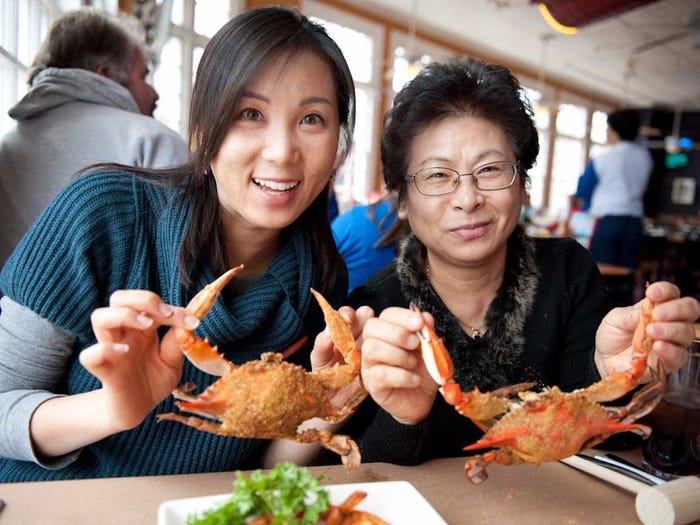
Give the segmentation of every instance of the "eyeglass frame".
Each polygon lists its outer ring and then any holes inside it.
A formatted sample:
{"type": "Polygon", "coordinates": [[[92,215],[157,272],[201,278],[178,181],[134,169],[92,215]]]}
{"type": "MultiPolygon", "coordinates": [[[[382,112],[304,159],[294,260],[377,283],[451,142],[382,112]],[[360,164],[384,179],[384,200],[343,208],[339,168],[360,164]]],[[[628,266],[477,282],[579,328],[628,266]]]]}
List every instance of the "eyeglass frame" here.
{"type": "Polygon", "coordinates": [[[431,166],[420,169],[413,174],[409,174],[404,177],[405,181],[414,183],[418,192],[423,195],[428,196],[442,196],[454,193],[460,186],[462,177],[471,176],[474,183],[475,188],[481,191],[497,191],[509,188],[515,183],[515,179],[519,174],[519,162],[501,161],[493,161],[478,166],[470,172],[464,173],[460,173],[455,169],[442,166],[431,166]],[[422,171],[436,168],[446,170],[454,173],[458,176],[452,179],[454,186],[450,191],[444,193],[432,194],[427,194],[421,191],[416,183],[416,176],[422,171]],[[506,163],[511,165],[513,169],[513,176],[509,184],[502,187],[489,189],[479,187],[479,178],[474,173],[485,167],[497,163],[506,163]],[[456,184],[453,182],[456,180],[456,184]]]}

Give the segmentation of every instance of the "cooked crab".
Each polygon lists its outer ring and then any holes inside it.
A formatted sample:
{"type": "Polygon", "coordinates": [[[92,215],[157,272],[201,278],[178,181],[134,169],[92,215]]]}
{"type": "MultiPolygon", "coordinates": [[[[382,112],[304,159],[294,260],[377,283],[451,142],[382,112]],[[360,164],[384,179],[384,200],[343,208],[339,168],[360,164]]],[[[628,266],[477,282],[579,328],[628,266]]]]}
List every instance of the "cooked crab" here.
{"type": "MultiPolygon", "coordinates": [[[[315,417],[331,422],[337,422],[350,415],[367,395],[360,381],[360,353],[347,323],[317,291],[311,291],[321,307],[331,338],[346,362],[310,372],[298,365],[283,360],[284,353],[266,352],[257,360],[238,365],[228,361],[205,339],[194,336],[191,331],[176,329],[176,337],[187,358],[197,367],[220,378],[199,395],[190,395],[197,385],[187,384],[173,391],[177,406],[180,410],[206,418],[169,413],[159,415],[158,420],[173,420],[212,433],[249,438],[272,439],[283,438],[305,443],[318,442],[324,447],[340,455],[345,468],[351,469],[359,465],[361,458],[357,444],[349,437],[311,428],[300,430],[300,425],[315,417]]],[[[242,269],[242,265],[228,271],[197,294],[186,308],[199,319],[208,312],[227,283],[242,269]]],[[[304,343],[305,338],[284,351],[288,352],[304,343]]]]}
{"type": "Polygon", "coordinates": [[[651,320],[652,304],[647,302],[633,337],[632,363],[629,369],[612,373],[591,386],[571,392],[563,392],[555,386],[546,388],[539,392],[528,391],[534,383],[523,383],[487,392],[480,392],[478,388],[468,392],[462,392],[460,386],[453,379],[452,362],[442,340],[428,325],[419,332],[423,358],[432,377],[439,385],[444,399],[462,415],[469,418],[486,433],[476,442],[463,448],[470,451],[487,448],[494,448],[482,454],[469,457],[465,466],[466,477],[475,484],[487,479],[486,466],[494,461],[503,465],[526,462],[535,464],[562,459],[601,442],[616,432],[629,431],[648,437],[651,431],[647,426],[634,422],[652,410],[660,400],[664,389],[664,370],[652,370],[652,381],[637,392],[625,407],[604,406],[598,403],[617,399],[636,387],[647,368],[647,358],[653,342],[646,334],[646,327],[651,320]]]}

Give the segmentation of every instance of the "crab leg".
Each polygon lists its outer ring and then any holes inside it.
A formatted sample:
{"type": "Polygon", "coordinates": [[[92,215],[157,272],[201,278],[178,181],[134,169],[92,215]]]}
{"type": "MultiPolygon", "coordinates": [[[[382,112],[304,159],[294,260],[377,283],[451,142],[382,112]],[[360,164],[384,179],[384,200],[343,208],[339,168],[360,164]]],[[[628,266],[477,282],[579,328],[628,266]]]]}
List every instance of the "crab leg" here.
{"type": "Polygon", "coordinates": [[[302,443],[310,443],[317,442],[325,448],[334,452],[340,456],[346,471],[351,471],[358,467],[361,461],[361,456],[358,445],[350,437],[343,435],[337,435],[325,430],[307,429],[298,433],[290,438],[302,443]]]}
{"type": "Polygon", "coordinates": [[[646,334],[646,328],[652,320],[652,311],[653,305],[648,299],[643,306],[640,319],[635,329],[632,341],[632,360],[630,368],[624,371],[614,372],[601,380],[585,389],[586,395],[589,400],[597,402],[614,400],[622,396],[638,384],[647,367],[647,358],[653,344],[653,339],[646,334]]]}
{"type": "MultiPolygon", "coordinates": [[[[218,353],[216,346],[211,346],[206,338],[202,339],[194,335],[191,330],[176,328],[175,335],[183,352],[190,362],[201,370],[216,376],[224,376],[231,368],[231,363],[218,353]]],[[[203,318],[209,311],[226,285],[243,269],[245,265],[240,265],[227,271],[196,294],[186,307],[187,311],[199,319],[203,318]]]]}

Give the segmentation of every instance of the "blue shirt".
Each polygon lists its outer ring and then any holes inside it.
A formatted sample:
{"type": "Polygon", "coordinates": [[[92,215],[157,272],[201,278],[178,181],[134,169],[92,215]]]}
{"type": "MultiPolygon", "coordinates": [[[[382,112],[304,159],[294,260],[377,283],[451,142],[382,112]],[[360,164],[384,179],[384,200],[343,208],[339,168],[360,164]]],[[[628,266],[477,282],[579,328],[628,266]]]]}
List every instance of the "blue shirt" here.
{"type": "Polygon", "coordinates": [[[344,259],[348,269],[348,290],[350,291],[361,284],[391,261],[395,256],[395,246],[374,247],[376,242],[393,224],[396,219],[396,211],[392,211],[392,201],[385,199],[373,204],[354,206],[337,217],[332,223],[332,232],[339,251],[344,259]]]}

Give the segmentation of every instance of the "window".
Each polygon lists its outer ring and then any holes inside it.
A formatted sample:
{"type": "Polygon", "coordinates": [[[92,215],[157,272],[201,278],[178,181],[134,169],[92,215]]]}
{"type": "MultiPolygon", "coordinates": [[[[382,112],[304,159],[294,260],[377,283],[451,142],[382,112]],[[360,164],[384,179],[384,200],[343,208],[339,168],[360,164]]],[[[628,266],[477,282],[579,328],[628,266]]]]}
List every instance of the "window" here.
{"type": "Polygon", "coordinates": [[[578,178],[583,171],[585,160],[585,139],[587,135],[587,111],[585,107],[570,103],[563,103],[558,105],[556,128],[557,133],[552,163],[550,193],[547,205],[550,216],[564,216],[568,213],[569,201],[569,196],[575,192],[578,178]]]}
{"type": "Polygon", "coordinates": [[[530,206],[534,209],[539,210],[544,207],[544,201],[545,181],[547,173],[547,164],[549,144],[550,109],[545,100],[543,93],[539,90],[526,87],[524,83],[525,93],[533,108],[535,119],[535,124],[538,132],[539,152],[535,165],[528,172],[530,180],[530,185],[527,189],[530,197],[530,206]]]}
{"type": "Polygon", "coordinates": [[[1,8],[0,31],[0,135],[6,133],[15,123],[6,113],[27,91],[26,75],[33,59],[51,22],[62,10],[77,7],[78,2],[48,2],[41,0],[4,0],[0,4],[1,8]]]}
{"type": "MultiPolygon", "coordinates": [[[[394,94],[429,61],[467,53],[464,49],[443,40],[434,40],[425,34],[399,29],[396,24],[410,22],[389,20],[379,16],[361,16],[363,8],[343,9],[344,2],[337,0],[299,0],[303,12],[323,24],[342,49],[349,63],[356,86],[357,98],[355,140],[351,154],[337,176],[335,186],[341,209],[355,202],[365,202],[382,187],[379,167],[379,140],[382,112],[388,107],[394,94]],[[381,78],[384,67],[391,75],[381,78]]],[[[528,89],[527,94],[533,105],[541,150],[536,163],[530,171],[531,184],[528,189],[532,207],[548,214],[561,213],[568,204],[568,196],[573,190],[587,160],[598,155],[606,143],[606,108],[548,85],[541,85],[536,89],[528,89]],[[550,142],[554,145],[552,165],[548,165],[550,142]]],[[[155,117],[187,137],[190,99],[196,71],[204,46],[222,24],[246,8],[247,0],[172,0],[171,21],[151,79],[160,97],[155,117]]],[[[15,123],[6,113],[26,91],[26,73],[50,23],[62,12],[88,3],[114,13],[119,8],[117,0],[1,0],[0,12],[0,135],[15,123]]],[[[524,84],[536,85],[545,83],[532,78],[520,80],[524,84]]]]}
{"type": "Polygon", "coordinates": [[[191,96],[198,64],[204,48],[209,40],[224,23],[241,11],[239,0],[173,0],[170,22],[169,36],[160,54],[158,63],[153,76],[153,83],[160,96],[157,109],[153,116],[179,132],[183,137],[187,137],[191,96]]]}
{"type": "Polygon", "coordinates": [[[377,149],[379,129],[377,124],[381,98],[380,68],[384,37],[383,29],[379,25],[316,1],[305,0],[302,7],[305,14],[324,26],[331,37],[336,41],[346,58],[355,82],[357,104],[353,146],[350,154],[336,176],[335,190],[341,212],[356,202],[366,203],[376,180],[375,170],[379,153],[377,149]]]}
{"type": "Polygon", "coordinates": [[[603,152],[607,142],[607,113],[600,110],[593,111],[592,117],[590,139],[591,139],[590,156],[591,159],[595,158],[603,152]]]}

